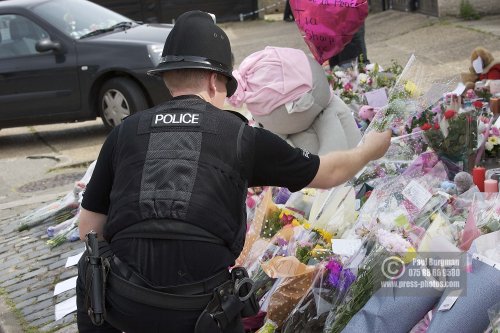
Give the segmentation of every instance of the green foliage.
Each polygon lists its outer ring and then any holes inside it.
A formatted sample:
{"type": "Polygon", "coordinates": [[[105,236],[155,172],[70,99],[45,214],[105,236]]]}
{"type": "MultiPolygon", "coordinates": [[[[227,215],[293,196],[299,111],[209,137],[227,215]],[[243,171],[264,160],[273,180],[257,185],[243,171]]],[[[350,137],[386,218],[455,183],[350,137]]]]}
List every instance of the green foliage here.
{"type": "Polygon", "coordinates": [[[467,0],[461,0],[459,10],[459,17],[465,20],[476,20],[480,19],[480,16],[471,3],[467,0]]]}

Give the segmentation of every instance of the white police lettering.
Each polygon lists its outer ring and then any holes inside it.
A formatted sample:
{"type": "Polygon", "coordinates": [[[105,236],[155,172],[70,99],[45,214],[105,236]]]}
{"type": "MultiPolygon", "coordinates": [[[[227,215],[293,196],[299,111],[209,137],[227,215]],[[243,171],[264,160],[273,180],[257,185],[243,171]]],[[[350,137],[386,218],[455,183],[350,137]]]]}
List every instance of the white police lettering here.
{"type": "Polygon", "coordinates": [[[199,118],[200,114],[196,113],[174,113],[172,114],[168,113],[166,114],[156,114],[155,116],[154,125],[163,125],[161,124],[170,125],[199,125],[199,118]]]}

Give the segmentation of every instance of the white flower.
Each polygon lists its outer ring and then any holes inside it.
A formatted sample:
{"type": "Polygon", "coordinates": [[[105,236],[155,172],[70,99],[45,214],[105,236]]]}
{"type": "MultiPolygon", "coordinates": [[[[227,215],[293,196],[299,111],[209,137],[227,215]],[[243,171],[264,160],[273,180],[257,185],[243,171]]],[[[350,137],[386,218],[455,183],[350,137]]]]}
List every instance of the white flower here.
{"type": "Polygon", "coordinates": [[[493,149],[494,145],[491,143],[487,141],[485,143],[485,149],[489,151],[491,151],[493,149]]]}
{"type": "Polygon", "coordinates": [[[360,73],[357,78],[357,83],[359,84],[363,84],[367,83],[367,82],[369,78],[369,76],[368,75],[364,73],[360,73]]]}

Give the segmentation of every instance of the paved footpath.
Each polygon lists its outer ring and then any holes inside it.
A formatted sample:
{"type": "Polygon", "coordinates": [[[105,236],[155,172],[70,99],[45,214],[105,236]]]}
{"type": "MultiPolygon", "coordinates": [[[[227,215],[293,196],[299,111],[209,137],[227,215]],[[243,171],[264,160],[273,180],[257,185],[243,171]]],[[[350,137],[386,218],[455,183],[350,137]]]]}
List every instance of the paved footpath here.
{"type": "MultiPolygon", "coordinates": [[[[40,178],[47,177],[47,171],[57,163],[48,159],[29,160],[28,164],[18,162],[19,158],[11,157],[7,154],[11,145],[7,144],[0,149],[0,243],[0,333],[43,332],[73,333],[77,331],[74,313],[55,322],[54,311],[55,304],[74,297],[74,289],[53,297],[54,285],[76,275],[76,267],[64,268],[67,258],[82,251],[84,245],[80,242],[66,243],[51,250],[47,244],[46,224],[21,232],[16,231],[19,217],[57,199],[72,190],[73,182],[84,174],[85,166],[56,171],[48,185],[39,182],[40,178]],[[23,188],[29,195],[19,195],[18,182],[27,183],[23,188]],[[27,179],[19,180],[21,174],[27,179]]],[[[366,22],[366,36],[369,60],[387,65],[392,58],[403,64],[413,50],[434,69],[435,75],[440,76],[468,70],[469,56],[474,47],[482,45],[490,49],[496,58],[500,60],[500,16],[486,17],[478,21],[462,22],[455,19],[441,20],[420,15],[390,11],[369,16],[366,22]]],[[[262,48],[266,45],[296,47],[307,50],[293,23],[265,21],[260,21],[226,23],[222,25],[232,40],[235,57],[238,63],[247,55],[262,48]],[[252,43],[256,39],[260,44],[252,43]]],[[[72,147],[65,151],[71,160],[81,162],[86,149],[72,147]]],[[[88,153],[90,162],[96,157],[100,143],[88,153]]]]}

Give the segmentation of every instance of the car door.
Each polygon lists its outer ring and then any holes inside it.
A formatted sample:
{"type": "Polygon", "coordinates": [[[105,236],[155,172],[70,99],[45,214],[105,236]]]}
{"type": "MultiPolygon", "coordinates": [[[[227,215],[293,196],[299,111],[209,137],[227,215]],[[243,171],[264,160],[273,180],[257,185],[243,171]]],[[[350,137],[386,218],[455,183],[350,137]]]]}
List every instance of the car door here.
{"type": "Polygon", "coordinates": [[[48,25],[36,21],[36,17],[31,16],[27,13],[0,13],[0,129],[2,123],[19,121],[24,118],[30,118],[32,123],[36,123],[36,119],[51,117],[55,119],[63,119],[76,112],[81,108],[81,100],[76,62],[77,58],[74,45],[69,37],[65,41],[48,25]],[[42,39],[49,39],[61,43],[61,51],[51,50],[39,53],[34,45],[42,39]]]}

